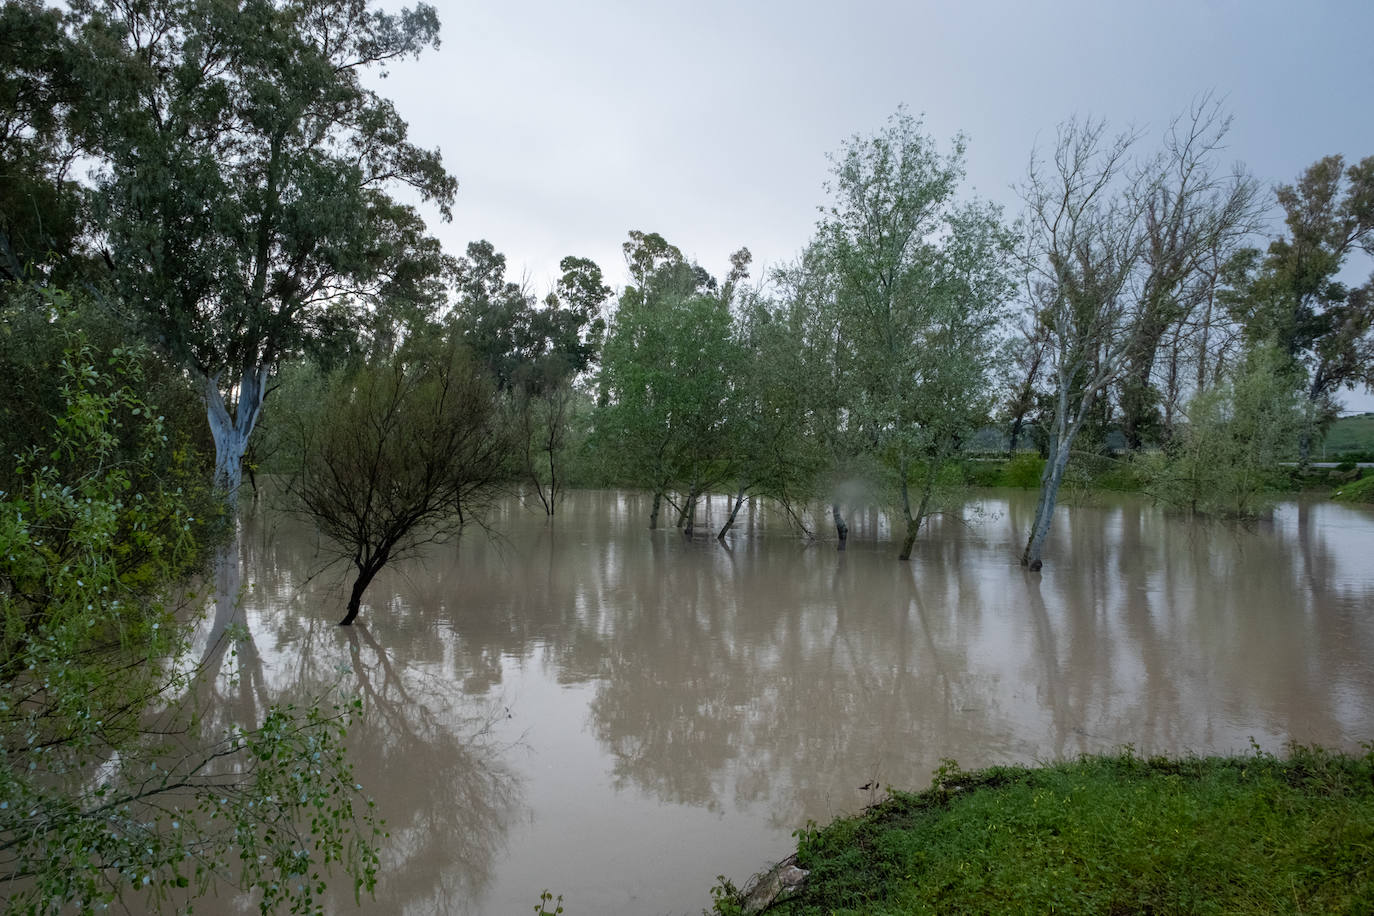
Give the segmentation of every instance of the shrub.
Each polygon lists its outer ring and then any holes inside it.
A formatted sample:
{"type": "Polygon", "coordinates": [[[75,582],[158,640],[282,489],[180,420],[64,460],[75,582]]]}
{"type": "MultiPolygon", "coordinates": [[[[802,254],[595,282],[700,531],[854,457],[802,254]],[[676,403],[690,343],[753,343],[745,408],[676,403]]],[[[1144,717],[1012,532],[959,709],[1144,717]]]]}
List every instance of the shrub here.
{"type": "Polygon", "coordinates": [[[1027,489],[1039,488],[1045,463],[1045,459],[1033,452],[1019,452],[1008,462],[1003,471],[1003,482],[1005,486],[1027,489]]]}

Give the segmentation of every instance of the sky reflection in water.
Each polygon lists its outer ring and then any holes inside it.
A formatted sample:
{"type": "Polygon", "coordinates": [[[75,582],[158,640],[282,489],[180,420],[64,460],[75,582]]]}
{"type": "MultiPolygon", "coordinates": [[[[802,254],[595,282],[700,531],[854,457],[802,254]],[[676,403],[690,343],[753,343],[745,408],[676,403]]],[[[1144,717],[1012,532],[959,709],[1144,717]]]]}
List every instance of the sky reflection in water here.
{"type": "MultiPolygon", "coordinates": [[[[363,697],[369,715],[349,735],[358,778],[374,795],[392,834],[373,912],[528,913],[545,887],[565,895],[569,913],[698,913],[719,873],[738,879],[789,851],[793,828],[858,809],[872,797],[861,784],[923,788],[943,756],[969,767],[1057,758],[1133,744],[1142,753],[1245,751],[1251,738],[1274,751],[1290,738],[1353,750],[1374,735],[1374,512],[1325,503],[1285,503],[1271,520],[1248,528],[1187,522],[1131,497],[1071,505],[1056,521],[1044,574],[1026,574],[1015,560],[1033,509],[1030,493],[989,495],[969,523],[936,519],[909,564],[898,562],[879,513],[856,513],[848,551],[796,538],[783,520],[755,510],[729,546],[645,528],[649,502],[636,493],[575,492],[552,523],[511,501],[493,520],[497,537],[474,532],[382,574],[370,588],[358,628],[337,628],[346,597],[339,568],[318,573],[325,559],[313,531],[285,515],[261,509],[244,525],[242,581],[219,586],[243,594],[239,615],[252,637],[222,668],[214,700],[217,720],[254,718],[268,703],[318,694],[334,683],[363,697]]],[[[220,899],[196,909],[233,911],[248,902],[220,899]]],[[[354,910],[351,890],[340,888],[332,909],[354,910]]]]}

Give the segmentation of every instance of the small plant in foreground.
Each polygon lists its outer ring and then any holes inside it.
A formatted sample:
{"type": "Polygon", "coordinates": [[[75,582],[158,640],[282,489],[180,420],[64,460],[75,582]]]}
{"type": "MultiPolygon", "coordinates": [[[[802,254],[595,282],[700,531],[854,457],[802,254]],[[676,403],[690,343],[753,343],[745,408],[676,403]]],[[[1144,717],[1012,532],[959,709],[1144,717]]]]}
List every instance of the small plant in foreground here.
{"type": "Polygon", "coordinates": [[[540,903],[533,908],[533,912],[539,916],[559,916],[564,913],[563,900],[563,895],[559,895],[555,898],[551,892],[546,889],[540,894],[540,903]],[[549,904],[553,904],[553,909],[549,909],[549,904]]]}

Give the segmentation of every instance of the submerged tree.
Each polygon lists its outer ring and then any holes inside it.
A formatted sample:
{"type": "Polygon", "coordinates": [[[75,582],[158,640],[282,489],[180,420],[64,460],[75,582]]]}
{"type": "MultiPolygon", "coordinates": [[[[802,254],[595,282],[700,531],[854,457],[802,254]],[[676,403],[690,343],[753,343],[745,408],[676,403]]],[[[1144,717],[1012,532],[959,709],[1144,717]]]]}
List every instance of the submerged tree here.
{"type": "Polygon", "coordinates": [[[383,366],[371,366],[335,379],[318,405],[296,419],[301,466],[292,488],[303,510],[335,544],[356,571],[342,625],[350,625],[358,615],[364,590],[386,565],[476,519],[507,474],[508,434],[494,389],[483,372],[460,345],[449,343],[431,347],[418,343],[383,366]]]}
{"type": "Polygon", "coordinates": [[[721,290],[715,279],[657,234],[635,231],[624,247],[634,283],[623,291],[608,331],[598,383],[597,441],[621,479],[649,486],[654,495],[648,527],[657,528],[662,504],[673,485],[685,486],[686,494],[678,520],[686,527],[692,520],[696,498],[721,479],[733,351],[729,289],[721,290]]]}
{"type": "Polygon", "coordinates": [[[941,157],[914,117],[900,111],[882,133],[849,142],[834,164],[833,201],[819,227],[818,244],[835,279],[836,324],[844,346],[845,395],[843,424],[856,425],[892,470],[906,529],[900,558],[908,559],[944,466],[987,414],[996,349],[993,336],[1012,291],[1009,266],[1011,241],[995,208],[981,203],[956,204],[956,192],[963,173],[963,139],[958,137],[949,156],[941,157]]]}
{"type": "Polygon", "coordinates": [[[457,184],[443,169],[437,152],[421,150],[407,140],[407,127],[390,102],[365,86],[366,71],[437,44],[438,24],[433,8],[423,4],[395,15],[369,9],[365,0],[334,3],[317,0],[164,0],[135,4],[91,0],[73,5],[75,37],[101,83],[81,121],[72,125],[85,150],[104,166],[94,199],[96,237],[109,266],[117,303],[195,376],[203,391],[216,450],[215,481],[232,498],[240,482],[242,456],[261,414],[274,368],[332,327],[365,322],[370,309],[427,309],[439,300],[439,249],[413,208],[394,199],[388,189],[400,186],[447,211],[457,184]]]}
{"type": "Polygon", "coordinates": [[[1130,348],[1130,332],[1140,300],[1135,287],[1146,244],[1142,220],[1144,195],[1128,192],[1128,154],[1137,137],[1128,134],[1107,140],[1103,122],[1072,122],[1062,125],[1051,165],[1034,158],[1023,194],[1026,203],[1028,231],[1025,261],[1033,306],[1049,337],[1049,369],[1053,399],[1046,460],[1033,524],[1020,562],[1037,571],[1042,566],[1041,554],[1073,444],[1106,387],[1120,375],[1130,348]]]}
{"type": "Polygon", "coordinates": [[[554,515],[564,483],[566,450],[578,397],[574,385],[598,360],[604,327],[601,311],[611,294],[599,266],[589,259],[569,256],[559,261],[562,273],[553,291],[542,300],[506,277],[506,257],[484,240],[468,244],[466,256],[456,259],[454,308],[446,320],[509,399],[518,433],[515,444],[523,477],[534,489],[547,515],[554,515]]]}
{"type": "Polygon", "coordinates": [[[1303,425],[1302,380],[1284,354],[1271,344],[1253,349],[1223,382],[1195,394],[1186,409],[1186,423],[1166,457],[1162,458],[1150,488],[1153,495],[1188,512],[1238,518],[1252,517],[1260,510],[1263,491],[1272,488],[1279,462],[1290,456],[1293,443],[1303,425]]]}

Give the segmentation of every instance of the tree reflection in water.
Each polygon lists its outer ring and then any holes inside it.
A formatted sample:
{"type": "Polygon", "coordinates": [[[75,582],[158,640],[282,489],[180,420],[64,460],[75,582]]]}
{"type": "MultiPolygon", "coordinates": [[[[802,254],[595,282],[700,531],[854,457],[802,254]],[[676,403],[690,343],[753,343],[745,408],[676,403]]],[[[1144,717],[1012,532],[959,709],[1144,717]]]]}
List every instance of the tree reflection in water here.
{"type": "MultiPolygon", "coordinates": [[[[511,822],[523,812],[523,781],[504,761],[510,746],[493,733],[493,723],[506,715],[504,707],[480,694],[474,698],[454,688],[442,650],[401,654],[431,640],[397,640],[402,650],[389,649],[366,624],[341,629],[316,609],[336,597],[337,583],[311,575],[319,564],[311,539],[282,516],[260,514],[246,521],[239,548],[249,581],[241,589],[238,563],[217,570],[214,612],[201,661],[207,675],[201,703],[205,727],[220,729],[232,723],[257,722],[270,704],[304,704],[333,693],[360,696],[365,713],[349,728],[347,745],[356,780],[376,799],[389,836],[382,847],[377,896],[392,913],[477,913],[511,822]]],[[[327,912],[355,909],[349,881],[337,881],[324,901],[327,912]]],[[[197,911],[254,911],[252,900],[211,899],[197,903],[197,911]]]]}
{"type": "Polygon", "coordinates": [[[943,756],[969,767],[1109,751],[1129,741],[1143,753],[1245,751],[1250,735],[1274,751],[1289,737],[1352,749],[1374,729],[1374,677],[1365,661],[1374,651],[1374,584],[1361,543],[1374,550],[1374,519],[1335,506],[1282,506],[1272,523],[1249,529],[1197,524],[1126,496],[1081,502],[1058,518],[1047,549],[1062,560],[1037,576],[1016,563],[1032,495],[989,495],[979,524],[934,519],[908,565],[893,561],[882,514],[856,509],[847,551],[796,538],[789,519],[755,508],[723,549],[713,538],[643,530],[641,496],[574,492],[553,523],[511,501],[492,519],[502,536],[470,535],[387,571],[373,585],[367,628],[350,635],[332,625],[345,598],[337,578],[318,576],[313,534],[276,515],[263,512],[244,529],[245,617],[251,632],[219,701],[236,715],[254,715],[266,703],[321,690],[337,679],[363,696],[369,715],[350,735],[361,781],[377,796],[394,838],[378,897],[385,911],[450,911],[470,897],[477,912],[533,900],[546,881],[561,892],[583,879],[581,908],[623,912],[700,909],[714,875],[748,870],[708,840],[686,849],[680,835],[695,812],[697,837],[744,831],[760,856],[785,853],[788,831],[868,803],[863,785],[921,787],[943,756]],[[504,691],[548,702],[516,705],[514,725],[497,720],[496,735],[523,727],[541,755],[523,786],[490,726],[489,709],[504,712],[504,691]],[[548,872],[571,858],[590,876],[558,885],[548,872]],[[661,900],[626,890],[646,885],[659,892],[678,879],[689,896],[661,900]],[[637,873],[627,862],[671,862],[671,872],[637,873]]]}

